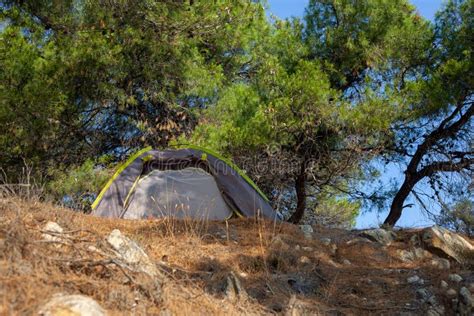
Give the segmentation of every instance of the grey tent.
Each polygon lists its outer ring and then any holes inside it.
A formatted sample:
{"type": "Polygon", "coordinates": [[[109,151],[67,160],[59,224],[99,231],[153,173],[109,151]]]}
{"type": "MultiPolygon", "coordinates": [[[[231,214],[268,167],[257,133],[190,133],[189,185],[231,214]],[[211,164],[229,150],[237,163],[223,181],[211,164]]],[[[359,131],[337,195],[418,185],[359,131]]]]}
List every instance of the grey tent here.
{"type": "Polygon", "coordinates": [[[233,216],[248,217],[261,216],[272,219],[278,218],[269,204],[268,200],[255,184],[240,170],[234,165],[215,153],[199,147],[192,148],[160,151],[147,148],[137,153],[121,166],[100,193],[92,205],[92,214],[97,216],[117,218],[136,219],[154,218],[167,216],[181,218],[187,217],[200,219],[221,220],[227,219],[233,216]]]}

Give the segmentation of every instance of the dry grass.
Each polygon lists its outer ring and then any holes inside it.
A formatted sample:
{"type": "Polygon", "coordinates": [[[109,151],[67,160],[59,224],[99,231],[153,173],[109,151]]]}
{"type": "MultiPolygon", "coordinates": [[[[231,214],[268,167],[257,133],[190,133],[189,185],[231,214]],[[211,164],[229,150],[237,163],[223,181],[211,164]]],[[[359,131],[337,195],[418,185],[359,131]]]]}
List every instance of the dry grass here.
{"type": "Polygon", "coordinates": [[[350,315],[385,314],[398,314],[408,310],[422,313],[422,307],[416,303],[413,286],[407,284],[406,279],[417,268],[424,278],[436,284],[450,272],[431,269],[427,262],[403,263],[396,256],[396,249],[407,247],[404,242],[385,248],[374,243],[345,243],[355,236],[349,231],[318,228],[314,239],[307,240],[295,225],[247,219],[231,220],[227,223],[169,219],[137,221],[98,218],[35,202],[25,202],[14,199],[2,199],[0,203],[0,314],[34,314],[54,293],[83,294],[93,297],[113,315],[142,314],[157,314],[164,310],[180,315],[185,314],[282,314],[294,305],[303,304],[306,311],[323,315],[337,311],[350,315]],[[104,239],[116,227],[139,244],[168,276],[160,296],[156,294],[156,286],[142,275],[129,271],[110,261],[104,239]],[[250,299],[233,302],[225,297],[226,278],[232,270],[238,276],[250,299]],[[55,221],[65,229],[68,237],[64,243],[42,242],[41,230],[48,221],[55,221]],[[318,241],[322,237],[330,237],[337,245],[337,250],[318,241]],[[92,245],[101,252],[88,251],[92,245]],[[351,265],[343,264],[344,259],[350,260],[351,265]],[[308,257],[309,261],[301,260],[302,256],[308,257]]]}

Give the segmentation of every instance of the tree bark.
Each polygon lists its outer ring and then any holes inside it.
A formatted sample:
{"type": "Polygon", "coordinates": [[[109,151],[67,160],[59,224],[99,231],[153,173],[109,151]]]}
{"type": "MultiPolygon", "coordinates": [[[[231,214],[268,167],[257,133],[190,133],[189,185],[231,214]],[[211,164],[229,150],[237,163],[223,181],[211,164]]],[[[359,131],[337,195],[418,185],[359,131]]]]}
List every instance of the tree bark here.
{"type": "Polygon", "coordinates": [[[289,223],[298,224],[301,220],[304,214],[306,206],[306,164],[304,161],[301,165],[300,172],[295,180],[295,186],[297,201],[297,205],[295,211],[288,220],[289,223]]]}
{"type": "Polygon", "coordinates": [[[406,177],[402,185],[393,199],[388,217],[384,220],[384,225],[394,226],[400,218],[402,214],[403,209],[403,205],[409,194],[410,194],[416,183],[417,182],[409,177],[406,177]]]}

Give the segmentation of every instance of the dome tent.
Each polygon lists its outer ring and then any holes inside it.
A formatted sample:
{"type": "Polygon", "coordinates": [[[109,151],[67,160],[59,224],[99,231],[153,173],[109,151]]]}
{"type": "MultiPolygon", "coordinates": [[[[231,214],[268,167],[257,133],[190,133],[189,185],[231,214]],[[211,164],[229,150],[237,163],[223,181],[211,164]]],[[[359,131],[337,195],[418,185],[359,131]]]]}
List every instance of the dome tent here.
{"type": "Polygon", "coordinates": [[[117,171],[102,190],[92,205],[92,215],[105,217],[135,219],[157,218],[166,216],[180,218],[189,217],[198,219],[223,220],[236,216],[243,217],[261,216],[272,219],[277,219],[277,214],[270,206],[266,197],[252,181],[240,170],[235,165],[209,150],[194,146],[185,149],[169,150],[162,151],[145,148],[128,159],[117,171]]]}

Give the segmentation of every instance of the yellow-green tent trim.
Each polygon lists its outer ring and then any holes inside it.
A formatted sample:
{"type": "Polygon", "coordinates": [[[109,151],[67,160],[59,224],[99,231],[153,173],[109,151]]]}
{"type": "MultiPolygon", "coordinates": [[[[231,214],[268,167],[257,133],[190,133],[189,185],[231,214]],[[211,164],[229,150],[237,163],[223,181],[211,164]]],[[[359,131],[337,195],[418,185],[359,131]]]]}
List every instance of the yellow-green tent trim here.
{"type": "Polygon", "coordinates": [[[103,197],[105,193],[120,174],[134,161],[140,156],[144,153],[149,152],[147,151],[153,150],[152,149],[151,145],[137,152],[128,158],[124,163],[119,166],[117,170],[113,176],[107,183],[101,191],[91,206],[93,210],[94,209],[95,209],[103,197]]]}

